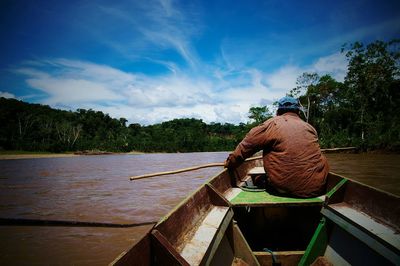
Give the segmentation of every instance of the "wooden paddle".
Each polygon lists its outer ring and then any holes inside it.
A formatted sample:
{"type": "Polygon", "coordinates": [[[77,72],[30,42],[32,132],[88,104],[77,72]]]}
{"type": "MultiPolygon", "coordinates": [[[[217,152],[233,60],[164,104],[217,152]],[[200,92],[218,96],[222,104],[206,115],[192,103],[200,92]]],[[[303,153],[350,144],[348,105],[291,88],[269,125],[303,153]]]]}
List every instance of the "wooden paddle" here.
{"type": "MultiPolygon", "coordinates": [[[[207,164],[190,167],[171,171],[161,172],[130,177],[130,180],[136,180],[153,177],[158,176],[168,175],[192,171],[204,168],[213,167],[220,167],[224,166],[224,163],[209,163],[211,164],[207,164]]],[[[321,152],[326,153],[330,152],[351,151],[355,151],[358,149],[355,147],[344,147],[342,148],[321,149],[321,152]]],[[[257,160],[262,158],[262,156],[256,156],[246,159],[245,161],[257,160]]]]}
{"type": "MultiPolygon", "coordinates": [[[[215,167],[223,167],[224,165],[224,163],[209,163],[211,164],[207,164],[195,166],[187,168],[180,169],[171,171],[161,172],[156,173],[148,174],[143,175],[135,176],[130,177],[130,180],[135,180],[152,177],[158,176],[175,174],[179,173],[192,171],[204,168],[215,167]]],[[[248,161],[259,159],[263,157],[261,156],[255,156],[257,157],[252,157],[245,160],[248,161]]]]}
{"type": "Polygon", "coordinates": [[[135,180],[152,177],[157,176],[168,175],[175,174],[179,173],[192,171],[204,168],[215,167],[223,167],[224,165],[224,163],[209,163],[211,164],[207,164],[195,166],[187,168],[180,169],[171,171],[161,172],[156,173],[148,174],[143,175],[135,176],[130,177],[130,180],[135,180]]]}

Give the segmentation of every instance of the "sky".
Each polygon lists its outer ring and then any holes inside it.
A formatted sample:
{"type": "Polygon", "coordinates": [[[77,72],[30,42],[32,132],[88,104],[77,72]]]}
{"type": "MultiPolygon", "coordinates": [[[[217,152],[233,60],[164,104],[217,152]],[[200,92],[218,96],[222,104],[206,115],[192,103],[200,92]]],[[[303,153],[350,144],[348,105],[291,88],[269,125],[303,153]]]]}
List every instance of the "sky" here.
{"type": "Polygon", "coordinates": [[[192,0],[188,1],[160,0],[79,1],[1,0],[0,5],[0,97],[14,98],[28,102],[49,105],[54,108],[74,111],[79,108],[101,111],[115,118],[125,117],[129,123],[153,124],[178,118],[196,118],[208,123],[216,122],[237,124],[248,121],[249,107],[270,105],[296,86],[296,80],[303,72],[315,72],[321,75],[328,74],[339,81],[343,81],[347,71],[347,60],[340,51],[343,44],[349,44],[359,41],[367,44],[376,40],[388,41],[400,37],[400,1],[383,0],[289,1],[276,0],[252,1],[192,0]]]}

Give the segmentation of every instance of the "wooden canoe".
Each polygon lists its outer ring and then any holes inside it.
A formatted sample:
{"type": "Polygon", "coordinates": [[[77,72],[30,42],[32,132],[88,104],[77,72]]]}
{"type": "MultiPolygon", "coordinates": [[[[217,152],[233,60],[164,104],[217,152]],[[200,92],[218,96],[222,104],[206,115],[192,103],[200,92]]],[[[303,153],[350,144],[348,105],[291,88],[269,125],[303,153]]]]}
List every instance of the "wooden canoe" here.
{"type": "Polygon", "coordinates": [[[164,217],[136,244],[113,261],[110,265],[311,265],[380,265],[391,264],[400,265],[400,198],[332,173],[328,177],[325,195],[316,198],[302,199],[278,196],[264,191],[251,191],[242,189],[244,184],[251,185],[255,176],[263,175],[262,160],[256,159],[247,161],[233,172],[224,170],[209,180],[164,217]]]}

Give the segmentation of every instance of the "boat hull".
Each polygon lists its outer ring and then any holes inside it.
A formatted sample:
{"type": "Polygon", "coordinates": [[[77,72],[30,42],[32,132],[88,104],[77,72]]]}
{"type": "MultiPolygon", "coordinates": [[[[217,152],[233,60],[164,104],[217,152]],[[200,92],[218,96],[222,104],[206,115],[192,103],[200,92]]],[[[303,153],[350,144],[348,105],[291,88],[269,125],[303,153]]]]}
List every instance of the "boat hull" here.
{"type": "MultiPolygon", "coordinates": [[[[325,239],[331,239],[335,219],[325,214],[340,204],[351,204],[358,210],[369,213],[372,220],[398,231],[400,212],[398,206],[394,211],[385,203],[392,202],[400,206],[399,198],[329,172],[325,193],[319,197],[304,199],[285,197],[271,194],[263,190],[250,191],[242,189],[243,185],[251,183],[262,174],[262,160],[259,158],[245,162],[232,173],[225,169],[209,180],[184,200],[150,230],[141,241],[120,255],[112,264],[117,265],[270,265],[274,263],[282,265],[308,265],[317,260],[333,261],[326,251],[330,247],[325,239]]],[[[380,252],[378,258],[392,262],[397,260],[399,248],[396,244],[399,238],[394,234],[394,241],[387,243],[383,242],[370,231],[365,233],[377,241],[388,250],[380,252]]],[[[352,217],[346,217],[350,222],[352,217]]]]}

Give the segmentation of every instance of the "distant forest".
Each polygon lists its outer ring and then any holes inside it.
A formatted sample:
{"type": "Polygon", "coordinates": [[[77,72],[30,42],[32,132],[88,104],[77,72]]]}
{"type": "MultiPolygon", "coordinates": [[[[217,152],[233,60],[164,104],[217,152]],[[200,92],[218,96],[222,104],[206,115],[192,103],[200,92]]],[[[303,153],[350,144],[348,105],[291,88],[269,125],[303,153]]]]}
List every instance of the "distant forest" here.
{"type": "MultiPolygon", "coordinates": [[[[127,125],[126,118],[115,119],[99,111],[79,109],[75,111],[56,110],[44,105],[26,103],[13,99],[0,98],[0,150],[50,151],[55,152],[94,150],[121,152],[137,151],[148,152],[228,151],[233,149],[251,128],[273,115],[267,106],[252,107],[249,111],[249,122],[237,125],[216,123],[207,124],[198,119],[176,119],[158,124],[145,126],[135,123],[127,125]]],[[[377,149],[400,151],[400,57],[399,40],[393,40],[388,42],[376,41],[367,45],[358,42],[341,47],[348,60],[348,69],[343,83],[339,82],[329,75],[320,76],[315,73],[303,73],[297,80],[297,86],[286,93],[299,98],[303,108],[301,116],[318,130],[321,147],[327,148],[334,147],[356,146],[364,150],[377,149]]]]}
{"type": "Polygon", "coordinates": [[[0,148],[6,150],[47,151],[56,152],[90,150],[95,150],[119,152],[139,151],[148,152],[180,152],[232,150],[250,128],[248,124],[237,125],[214,123],[208,125],[201,120],[195,119],[176,119],[158,124],[145,126],[135,123],[128,125],[125,118],[115,119],[100,111],[79,109],[73,112],[53,109],[48,106],[27,103],[13,99],[0,98],[0,148]]]}

